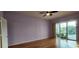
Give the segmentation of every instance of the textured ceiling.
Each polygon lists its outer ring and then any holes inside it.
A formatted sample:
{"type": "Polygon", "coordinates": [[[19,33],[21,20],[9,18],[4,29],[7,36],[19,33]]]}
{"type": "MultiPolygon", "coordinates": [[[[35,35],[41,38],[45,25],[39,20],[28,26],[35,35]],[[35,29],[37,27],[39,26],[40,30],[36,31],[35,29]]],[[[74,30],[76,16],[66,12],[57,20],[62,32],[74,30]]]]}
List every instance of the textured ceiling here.
{"type": "Polygon", "coordinates": [[[65,16],[75,14],[73,13],[78,13],[78,11],[60,11],[56,13],[52,13],[54,14],[51,16],[45,16],[44,18],[42,14],[40,14],[40,11],[16,11],[16,12],[24,14],[28,16],[37,17],[37,18],[48,19],[52,19],[65,16]]]}

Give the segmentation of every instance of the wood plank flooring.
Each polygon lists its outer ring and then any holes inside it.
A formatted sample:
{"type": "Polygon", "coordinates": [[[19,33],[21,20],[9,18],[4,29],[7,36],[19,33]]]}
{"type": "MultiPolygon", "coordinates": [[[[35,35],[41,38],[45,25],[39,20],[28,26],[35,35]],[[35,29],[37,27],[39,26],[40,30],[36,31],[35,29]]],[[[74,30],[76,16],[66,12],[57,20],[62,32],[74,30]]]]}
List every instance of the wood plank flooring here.
{"type": "Polygon", "coordinates": [[[8,47],[11,48],[55,48],[56,47],[55,43],[55,39],[51,38],[47,39],[46,39],[34,41],[26,43],[16,45],[10,46],[8,47]]]}

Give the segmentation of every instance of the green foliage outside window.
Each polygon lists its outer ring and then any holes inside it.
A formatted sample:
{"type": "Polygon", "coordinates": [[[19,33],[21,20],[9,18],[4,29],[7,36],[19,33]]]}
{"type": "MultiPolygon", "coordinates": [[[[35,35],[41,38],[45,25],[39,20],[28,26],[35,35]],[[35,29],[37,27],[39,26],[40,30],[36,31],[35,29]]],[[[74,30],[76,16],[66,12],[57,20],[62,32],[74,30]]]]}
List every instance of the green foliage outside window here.
{"type": "Polygon", "coordinates": [[[74,26],[68,26],[68,34],[72,35],[75,34],[76,34],[76,28],[75,30],[74,26]]]}
{"type": "Polygon", "coordinates": [[[66,28],[64,27],[61,28],[60,34],[57,34],[57,37],[59,37],[63,39],[67,39],[67,35],[73,35],[76,33],[76,28],[75,30],[74,26],[68,26],[68,34],[66,32],[66,28]]]}

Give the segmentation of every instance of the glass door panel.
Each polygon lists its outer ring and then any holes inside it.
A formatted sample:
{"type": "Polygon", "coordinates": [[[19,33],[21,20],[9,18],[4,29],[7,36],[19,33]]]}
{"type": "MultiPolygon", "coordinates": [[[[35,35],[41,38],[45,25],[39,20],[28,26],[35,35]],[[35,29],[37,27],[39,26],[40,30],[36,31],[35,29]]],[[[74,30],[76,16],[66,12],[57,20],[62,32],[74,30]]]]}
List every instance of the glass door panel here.
{"type": "Polygon", "coordinates": [[[77,44],[76,39],[76,21],[70,21],[72,22],[68,22],[68,46],[69,48],[73,48],[76,47],[77,44]]]}
{"type": "Polygon", "coordinates": [[[66,39],[66,23],[60,23],[60,38],[62,39],[66,39]]]}
{"type": "Polygon", "coordinates": [[[65,39],[67,39],[66,35],[67,37],[66,33],[66,29],[67,25],[66,27],[66,22],[62,23],[60,23],[60,48],[66,48],[67,46],[67,40],[65,39]]]}
{"type": "Polygon", "coordinates": [[[67,41],[68,47],[69,48],[76,48],[77,44],[77,42],[75,41],[69,40],[67,41]]]}
{"type": "Polygon", "coordinates": [[[76,40],[76,21],[70,21],[72,22],[68,22],[68,39],[71,40],[76,40]]]}
{"type": "Polygon", "coordinates": [[[59,39],[60,41],[60,48],[67,48],[67,40],[66,39],[62,40],[64,39],[59,39]]]}

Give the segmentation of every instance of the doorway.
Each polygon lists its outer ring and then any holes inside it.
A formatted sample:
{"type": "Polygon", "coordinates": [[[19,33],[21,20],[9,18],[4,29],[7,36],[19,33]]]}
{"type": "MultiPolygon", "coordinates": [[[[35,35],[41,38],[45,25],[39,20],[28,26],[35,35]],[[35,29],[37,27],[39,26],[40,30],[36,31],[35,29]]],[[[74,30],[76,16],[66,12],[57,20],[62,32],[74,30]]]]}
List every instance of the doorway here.
{"type": "Polygon", "coordinates": [[[58,48],[75,48],[77,44],[77,40],[76,35],[77,37],[76,32],[76,28],[77,22],[75,21],[68,21],[64,22],[56,23],[56,44],[58,48]]]}

